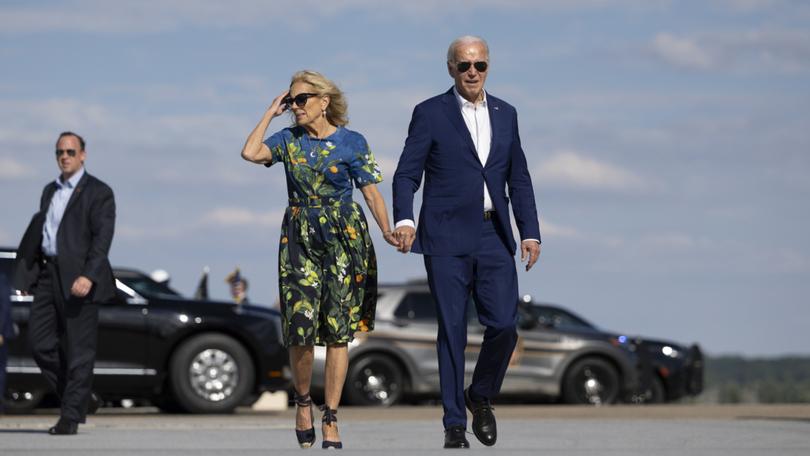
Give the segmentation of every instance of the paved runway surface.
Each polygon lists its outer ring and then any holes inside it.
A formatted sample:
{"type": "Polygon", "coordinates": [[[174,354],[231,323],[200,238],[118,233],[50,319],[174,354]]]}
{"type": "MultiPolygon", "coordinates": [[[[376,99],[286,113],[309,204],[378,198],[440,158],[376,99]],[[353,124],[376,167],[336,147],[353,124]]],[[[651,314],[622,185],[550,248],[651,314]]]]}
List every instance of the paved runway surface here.
{"type": "MultiPolygon", "coordinates": [[[[615,406],[598,408],[551,406],[496,406],[499,428],[498,444],[492,448],[483,447],[470,433],[472,451],[505,454],[562,455],[810,455],[810,406],[705,406],[678,405],[674,406],[615,406]]],[[[300,454],[293,431],[293,411],[259,412],[248,410],[225,416],[192,416],[159,414],[150,408],[123,410],[105,409],[89,419],[76,436],[57,437],[47,435],[47,430],[57,418],[50,414],[0,417],[0,455],[237,455],[300,454]]],[[[343,407],[338,414],[341,433],[348,453],[399,455],[442,453],[441,410],[436,407],[402,407],[379,409],[343,407]]]]}

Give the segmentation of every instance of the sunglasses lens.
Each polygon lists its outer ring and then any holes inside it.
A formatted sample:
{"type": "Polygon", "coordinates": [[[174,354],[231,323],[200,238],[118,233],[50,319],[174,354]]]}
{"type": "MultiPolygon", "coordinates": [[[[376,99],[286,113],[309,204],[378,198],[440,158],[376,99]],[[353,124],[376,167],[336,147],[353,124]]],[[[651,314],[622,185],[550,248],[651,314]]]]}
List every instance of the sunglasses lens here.
{"type": "Polygon", "coordinates": [[[469,70],[471,66],[471,62],[459,62],[457,65],[457,70],[462,73],[463,73],[469,70]]]}
{"type": "Polygon", "coordinates": [[[474,63],[474,66],[476,70],[480,72],[484,72],[487,70],[488,66],[487,62],[483,61],[479,61],[474,63]]]}
{"type": "Polygon", "coordinates": [[[56,156],[59,157],[65,152],[68,156],[73,157],[76,155],[76,150],[72,149],[57,149],[55,152],[56,156]]]}

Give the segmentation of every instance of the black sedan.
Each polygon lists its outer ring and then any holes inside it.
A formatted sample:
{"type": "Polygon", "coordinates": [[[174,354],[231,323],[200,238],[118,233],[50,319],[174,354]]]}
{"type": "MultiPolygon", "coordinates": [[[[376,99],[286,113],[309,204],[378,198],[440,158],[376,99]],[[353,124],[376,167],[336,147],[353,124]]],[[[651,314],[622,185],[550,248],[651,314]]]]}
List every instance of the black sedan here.
{"type": "MultiPolygon", "coordinates": [[[[625,399],[632,402],[653,403],[669,402],[688,396],[699,395],[703,388],[703,356],[699,346],[695,344],[688,347],[673,342],[637,337],[630,337],[619,335],[611,335],[626,341],[637,353],[641,367],[639,377],[640,389],[628,395],[625,399]]],[[[568,310],[558,306],[532,302],[529,296],[519,303],[519,325],[524,329],[554,330],[584,333],[606,333],[585,319],[568,310]]]]}
{"type": "MultiPolygon", "coordinates": [[[[94,370],[94,390],[103,400],[132,399],[145,399],[167,411],[199,413],[228,413],[266,391],[287,390],[290,377],[286,351],[282,345],[280,334],[280,316],[277,311],[264,307],[184,298],[179,293],[133,269],[114,269],[117,288],[117,299],[100,307],[97,357],[94,370]]],[[[12,317],[19,330],[19,337],[9,342],[9,355],[6,400],[7,410],[24,410],[34,408],[46,394],[47,387],[32,357],[27,332],[31,296],[13,295],[12,317]]],[[[0,253],[0,273],[10,274],[15,252],[4,248],[0,253]]]]}

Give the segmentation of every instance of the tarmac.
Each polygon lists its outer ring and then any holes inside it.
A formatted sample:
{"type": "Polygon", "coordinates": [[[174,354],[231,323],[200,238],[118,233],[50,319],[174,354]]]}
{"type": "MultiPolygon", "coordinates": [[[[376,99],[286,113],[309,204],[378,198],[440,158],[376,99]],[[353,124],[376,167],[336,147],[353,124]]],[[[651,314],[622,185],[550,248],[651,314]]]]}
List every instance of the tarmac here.
{"type": "MultiPolygon", "coordinates": [[[[495,447],[483,447],[470,432],[471,451],[497,454],[566,455],[810,455],[810,405],[681,405],[639,406],[619,405],[599,407],[544,405],[496,405],[499,435],[495,447]]],[[[0,455],[252,455],[301,454],[293,432],[294,410],[281,407],[274,410],[241,409],[231,415],[175,415],[159,413],[154,407],[127,409],[104,408],[88,419],[75,436],[49,436],[46,431],[57,419],[55,410],[41,411],[34,415],[0,415],[0,455]]],[[[441,408],[434,406],[403,406],[388,408],[341,407],[338,414],[341,434],[347,454],[421,455],[447,453],[442,449],[441,408]]],[[[318,441],[312,451],[320,449],[320,435],[318,431],[318,441]]]]}

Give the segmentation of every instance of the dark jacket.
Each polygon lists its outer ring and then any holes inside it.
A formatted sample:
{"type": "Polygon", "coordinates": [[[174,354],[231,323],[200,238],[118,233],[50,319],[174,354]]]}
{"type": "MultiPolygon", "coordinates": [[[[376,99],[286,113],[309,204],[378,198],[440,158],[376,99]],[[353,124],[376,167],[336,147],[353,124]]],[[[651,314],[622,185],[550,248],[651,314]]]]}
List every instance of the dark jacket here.
{"type": "Polygon", "coordinates": [[[4,339],[12,339],[15,335],[14,327],[11,316],[11,303],[10,299],[11,291],[7,278],[4,274],[0,273],[0,335],[2,335],[4,339]]]}
{"type": "MultiPolygon", "coordinates": [[[[83,275],[94,283],[88,298],[95,302],[102,302],[110,300],[115,297],[115,287],[114,278],[108,256],[114,233],[116,210],[113,192],[110,187],[90,174],[85,173],[73,192],[64,212],[57,234],[58,266],[62,288],[66,299],[70,298],[70,290],[76,278],[83,275]]],[[[39,212],[34,215],[25,233],[18,249],[15,267],[14,286],[20,290],[32,292],[36,284],[40,265],[43,224],[53,195],[56,189],[56,184],[52,182],[45,186],[41,199],[39,212]]]]}

